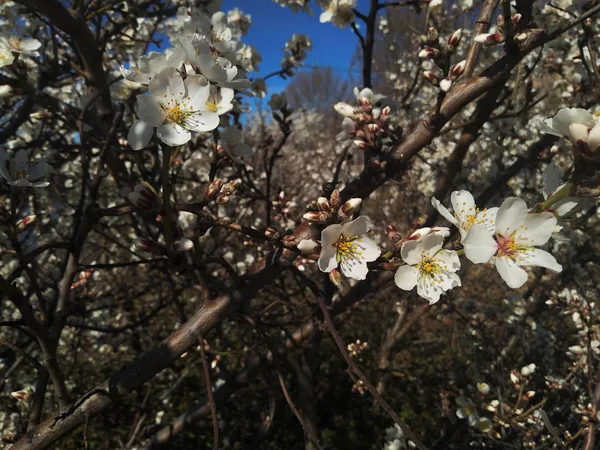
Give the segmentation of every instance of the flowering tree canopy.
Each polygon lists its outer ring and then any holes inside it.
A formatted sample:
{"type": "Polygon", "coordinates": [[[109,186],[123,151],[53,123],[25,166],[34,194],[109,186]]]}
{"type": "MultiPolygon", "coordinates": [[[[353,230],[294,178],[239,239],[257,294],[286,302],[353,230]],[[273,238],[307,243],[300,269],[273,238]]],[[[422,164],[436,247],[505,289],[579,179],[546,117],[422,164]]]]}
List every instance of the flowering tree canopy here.
{"type": "Polygon", "coordinates": [[[261,49],[246,42],[252,26],[253,17],[237,7],[226,12],[221,0],[158,1],[6,0],[0,2],[0,262],[0,441],[10,449],[79,448],[252,448],[329,449],[598,448],[600,415],[600,315],[594,310],[600,294],[600,120],[598,52],[600,5],[597,1],[421,0],[252,0],[289,13],[289,39],[281,48],[278,70],[263,75],[261,49]],[[349,76],[332,76],[331,68],[298,77],[316,42],[296,28],[293,14],[314,15],[315,34],[329,26],[339,37],[329,50],[346,41],[357,47],[349,76]],[[284,92],[269,92],[275,78],[288,83],[284,92]]]}

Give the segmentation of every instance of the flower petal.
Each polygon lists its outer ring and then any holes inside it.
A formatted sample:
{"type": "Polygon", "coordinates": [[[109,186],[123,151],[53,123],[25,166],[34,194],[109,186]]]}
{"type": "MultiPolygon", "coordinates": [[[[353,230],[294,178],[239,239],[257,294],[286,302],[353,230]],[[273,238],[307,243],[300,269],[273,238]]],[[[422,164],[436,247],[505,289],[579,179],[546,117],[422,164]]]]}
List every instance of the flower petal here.
{"type": "Polygon", "coordinates": [[[394,277],[394,281],[397,286],[401,289],[408,291],[412,290],[417,284],[418,276],[418,269],[409,265],[405,265],[399,267],[396,272],[394,277]]]}
{"type": "Polygon", "coordinates": [[[525,284],[528,278],[527,272],[518,265],[513,259],[506,257],[496,257],[494,261],[497,271],[508,286],[514,289],[519,288],[525,284]]]}
{"type": "Polygon", "coordinates": [[[482,224],[475,224],[470,229],[467,235],[462,242],[466,256],[472,263],[477,264],[486,263],[494,256],[497,251],[498,247],[497,243],[490,232],[482,224]]]}
{"type": "Polygon", "coordinates": [[[414,265],[418,263],[422,258],[421,253],[421,241],[417,241],[411,240],[413,241],[408,241],[403,244],[401,250],[401,257],[406,263],[410,265],[414,265]]]}
{"type": "Polygon", "coordinates": [[[354,220],[343,225],[342,231],[345,236],[352,237],[356,237],[361,236],[367,233],[371,229],[372,225],[370,219],[366,216],[360,216],[354,220]]]}
{"type": "Polygon", "coordinates": [[[522,266],[536,266],[543,267],[558,273],[562,272],[562,266],[559,264],[557,262],[553,255],[543,250],[539,249],[531,248],[524,252],[521,252],[518,257],[518,264],[522,266]]]}
{"type": "Polygon", "coordinates": [[[442,248],[444,240],[444,236],[440,233],[431,233],[421,241],[421,251],[427,255],[432,257],[442,248]]]}
{"type": "Polygon", "coordinates": [[[432,206],[449,222],[458,227],[459,226],[459,222],[447,208],[441,204],[441,203],[437,198],[433,197],[431,199],[432,206]]]}
{"type": "Polygon", "coordinates": [[[165,122],[164,113],[159,103],[156,98],[150,95],[141,94],[137,96],[136,112],[140,119],[154,127],[159,127],[165,122]]]}
{"type": "Polygon", "coordinates": [[[128,135],[127,140],[129,144],[133,150],[140,150],[146,147],[150,141],[153,135],[155,127],[149,124],[142,120],[137,120],[132,126],[129,131],[128,135]]]}
{"type": "Polygon", "coordinates": [[[210,84],[203,75],[192,75],[187,77],[184,83],[186,87],[188,99],[188,103],[193,111],[200,111],[205,109],[205,105],[210,93],[210,84]]]}
{"type": "Polygon", "coordinates": [[[208,111],[203,111],[201,112],[197,112],[193,114],[185,120],[185,125],[187,129],[194,131],[202,132],[214,130],[218,127],[220,120],[218,114],[208,111]]]}
{"type": "Polygon", "coordinates": [[[544,212],[539,214],[528,214],[522,227],[518,229],[517,236],[519,241],[524,240],[527,245],[532,245],[539,246],[545,244],[550,238],[557,224],[557,218],[551,212],[544,212]]]}
{"type": "Polygon", "coordinates": [[[157,136],[166,144],[171,146],[175,146],[182,145],[188,142],[191,138],[191,133],[180,126],[176,124],[172,123],[168,123],[159,127],[157,130],[157,136]]]}
{"type": "Polygon", "coordinates": [[[527,206],[524,200],[517,197],[510,197],[505,199],[498,211],[496,221],[496,232],[504,236],[508,236],[517,230],[525,221],[527,214],[527,206]]]}
{"type": "Polygon", "coordinates": [[[469,217],[476,214],[476,208],[474,199],[471,193],[465,190],[458,191],[451,192],[451,202],[455,213],[459,218],[460,222],[466,222],[469,217]]]}

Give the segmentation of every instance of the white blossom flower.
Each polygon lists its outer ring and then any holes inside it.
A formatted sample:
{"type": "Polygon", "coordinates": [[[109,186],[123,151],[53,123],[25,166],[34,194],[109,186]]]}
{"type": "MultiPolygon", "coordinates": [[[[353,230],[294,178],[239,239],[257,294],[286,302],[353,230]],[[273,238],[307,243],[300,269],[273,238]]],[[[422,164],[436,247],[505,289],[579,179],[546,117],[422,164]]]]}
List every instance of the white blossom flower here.
{"type": "Polygon", "coordinates": [[[142,94],[137,96],[136,111],[140,119],[133,124],[128,135],[128,142],[134,150],[139,150],[147,146],[152,137],[155,128],[157,128],[157,135],[166,145],[175,146],[185,144],[191,139],[190,131],[209,131],[215,129],[219,123],[219,117],[217,113],[208,110],[206,105],[210,92],[210,86],[204,77],[199,75],[192,75],[183,80],[177,72],[170,77],[161,74],[152,79],[149,86],[151,95],[142,94]]]}
{"type": "Polygon", "coordinates": [[[250,157],[253,155],[253,151],[251,147],[244,143],[243,134],[236,126],[230,126],[225,128],[221,134],[221,141],[223,149],[235,160],[239,161],[240,158],[250,157]]]}
{"type": "Polygon", "coordinates": [[[27,39],[19,37],[12,35],[8,37],[0,37],[0,46],[8,47],[7,48],[14,53],[18,53],[34,57],[40,56],[38,50],[42,45],[40,41],[36,39],[27,39]]]}
{"type": "Polygon", "coordinates": [[[540,130],[545,133],[565,138],[571,141],[573,145],[584,150],[588,150],[593,153],[600,148],[600,124],[598,124],[595,117],[585,109],[575,108],[562,108],[553,118],[544,120],[539,126],[540,130]]]}
{"type": "Polygon", "coordinates": [[[418,295],[428,300],[430,304],[437,303],[442,293],[453,288],[461,285],[460,279],[456,273],[460,268],[460,261],[456,252],[442,249],[444,238],[443,233],[436,232],[429,234],[421,240],[409,240],[402,245],[401,255],[406,264],[398,268],[395,274],[394,280],[397,286],[404,290],[412,290],[416,285],[418,295]]]}
{"type": "Polygon", "coordinates": [[[493,233],[480,224],[473,225],[463,242],[466,257],[474,263],[486,263],[493,259],[494,264],[500,275],[510,288],[520,288],[527,280],[528,274],[521,266],[537,266],[544,267],[558,273],[562,271],[562,267],[551,254],[534,247],[545,244],[551,236],[557,223],[556,217],[551,212],[545,212],[538,214],[528,214],[526,203],[522,199],[515,197],[506,199],[498,210],[495,225],[495,229],[493,233]]]}
{"type": "Polygon", "coordinates": [[[7,153],[4,149],[0,148],[0,175],[6,179],[9,185],[24,187],[45,187],[49,185],[48,181],[42,180],[53,168],[43,160],[31,163],[29,161],[28,155],[26,150],[22,149],[12,156],[7,153]]]}
{"type": "Polygon", "coordinates": [[[9,47],[4,45],[0,45],[0,67],[6,66],[12,64],[15,58],[13,53],[9,47]]]}
{"type": "Polygon", "coordinates": [[[219,116],[228,112],[234,108],[232,103],[234,96],[234,90],[227,88],[217,88],[217,86],[211,85],[210,88],[210,94],[206,102],[206,110],[215,113],[219,115],[219,116]]]}
{"type": "Polygon", "coordinates": [[[458,418],[463,419],[468,419],[469,425],[472,427],[478,427],[479,423],[479,416],[471,399],[463,396],[458,396],[455,401],[461,407],[456,410],[456,414],[458,418]]]}
{"type": "Polygon", "coordinates": [[[355,20],[355,16],[353,9],[356,5],[356,0],[318,0],[318,2],[324,11],[320,16],[320,22],[323,23],[330,22],[334,25],[340,28],[345,28],[355,20]]]}
{"type": "MultiPolygon", "coordinates": [[[[553,161],[551,162],[544,171],[542,175],[544,183],[543,192],[543,196],[545,200],[561,189],[565,184],[560,185],[560,170],[553,161]]],[[[551,207],[551,211],[557,215],[562,216],[568,213],[577,206],[582,199],[580,199],[573,197],[566,197],[554,203],[551,207]]]]}
{"type": "Polygon", "coordinates": [[[127,69],[120,65],[120,72],[126,80],[145,85],[148,85],[152,78],[165,70],[171,70],[170,74],[173,74],[175,69],[182,65],[184,54],[181,49],[168,50],[165,54],[153,51],[139,58],[137,62],[137,69],[127,69]]]}
{"type": "Polygon", "coordinates": [[[345,277],[360,280],[365,279],[368,272],[367,263],[374,261],[382,254],[376,243],[366,236],[372,225],[369,219],[365,216],[359,216],[358,218],[343,225],[337,224],[330,225],[322,231],[321,242],[322,249],[318,261],[318,266],[320,270],[327,273],[339,267],[345,277]]]}
{"type": "Polygon", "coordinates": [[[476,206],[472,194],[465,190],[451,192],[451,201],[454,212],[453,216],[448,209],[442,205],[440,201],[433,196],[431,202],[434,208],[447,220],[460,229],[461,239],[464,239],[471,227],[475,224],[480,224],[489,231],[494,231],[496,216],[498,209],[497,207],[480,210],[476,206]]]}

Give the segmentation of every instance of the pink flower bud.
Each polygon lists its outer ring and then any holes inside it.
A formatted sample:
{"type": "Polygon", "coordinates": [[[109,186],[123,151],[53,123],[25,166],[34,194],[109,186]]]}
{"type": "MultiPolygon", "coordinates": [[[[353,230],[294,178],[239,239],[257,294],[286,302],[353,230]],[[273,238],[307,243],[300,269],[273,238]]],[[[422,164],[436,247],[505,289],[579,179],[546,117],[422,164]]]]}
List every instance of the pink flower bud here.
{"type": "Polygon", "coordinates": [[[381,120],[385,121],[391,114],[391,109],[388,105],[381,110],[381,117],[380,115],[381,120]]]}
{"type": "Polygon", "coordinates": [[[139,249],[145,252],[160,256],[166,255],[166,250],[164,245],[152,240],[144,238],[138,238],[134,240],[134,245],[139,249]]]}
{"type": "Polygon", "coordinates": [[[462,30],[458,29],[449,37],[447,45],[448,49],[453,51],[458,45],[461,39],[462,34],[462,30]]]}
{"type": "Polygon", "coordinates": [[[133,191],[128,194],[129,201],[137,208],[143,211],[155,214],[159,212],[162,208],[162,203],[156,190],[147,182],[143,182],[140,184],[136,185],[133,191]]]}
{"type": "Polygon", "coordinates": [[[336,210],[340,208],[341,202],[341,197],[340,192],[338,189],[334,189],[332,193],[331,194],[329,203],[330,203],[332,210],[336,210]]]}
{"type": "Polygon", "coordinates": [[[343,280],[343,276],[340,270],[336,268],[333,269],[333,270],[329,272],[329,277],[334,286],[340,286],[343,280]]]}
{"type": "Polygon", "coordinates": [[[366,149],[368,145],[367,142],[366,142],[362,140],[355,140],[354,139],[353,144],[360,149],[366,149]]]}
{"type": "Polygon", "coordinates": [[[331,212],[331,207],[327,198],[323,197],[319,197],[317,201],[317,205],[320,211],[331,212]]]}
{"type": "Polygon", "coordinates": [[[18,222],[17,227],[17,232],[22,232],[24,231],[31,225],[36,221],[36,215],[28,215],[20,221],[18,222]]]}
{"type": "Polygon", "coordinates": [[[303,218],[309,222],[310,223],[318,223],[325,222],[327,215],[328,214],[320,212],[314,211],[309,211],[303,215],[303,218]],[[322,219],[325,217],[325,220],[322,219]]]}
{"type": "Polygon", "coordinates": [[[226,204],[230,202],[230,196],[226,195],[220,195],[216,198],[216,202],[219,204],[226,204]]]}
{"type": "Polygon", "coordinates": [[[436,86],[439,84],[440,80],[440,78],[433,72],[429,71],[425,71],[424,70],[423,75],[432,85],[436,86]]]}
{"type": "Polygon", "coordinates": [[[512,16],[512,21],[514,25],[518,24],[521,20],[522,18],[522,14],[518,13],[512,16]]]}
{"type": "Polygon", "coordinates": [[[492,33],[494,34],[487,33],[477,35],[474,39],[476,43],[477,42],[487,46],[496,45],[504,42],[505,38],[503,34],[499,33],[492,33]]]}
{"type": "Polygon", "coordinates": [[[338,216],[343,219],[344,218],[351,217],[358,209],[362,203],[362,199],[358,198],[351,198],[342,206],[338,213],[338,216]]]}
{"type": "Polygon", "coordinates": [[[269,227],[264,231],[264,234],[267,239],[273,240],[277,239],[280,235],[278,231],[273,228],[269,227]]]}
{"type": "Polygon", "coordinates": [[[380,127],[376,124],[372,123],[367,125],[367,129],[372,133],[377,133],[379,130],[380,132],[380,127]]]}
{"type": "Polygon", "coordinates": [[[450,77],[453,79],[460,77],[463,73],[465,69],[466,65],[466,60],[463,60],[458,63],[452,66],[452,67],[449,72],[450,77]]]}
{"type": "Polygon", "coordinates": [[[426,47],[420,51],[418,55],[419,58],[424,59],[432,59],[436,58],[439,54],[439,50],[431,47],[426,47]]]}
{"type": "Polygon", "coordinates": [[[206,186],[204,193],[204,201],[211,201],[215,199],[220,192],[223,185],[223,182],[219,179],[215,179],[206,186]]]}

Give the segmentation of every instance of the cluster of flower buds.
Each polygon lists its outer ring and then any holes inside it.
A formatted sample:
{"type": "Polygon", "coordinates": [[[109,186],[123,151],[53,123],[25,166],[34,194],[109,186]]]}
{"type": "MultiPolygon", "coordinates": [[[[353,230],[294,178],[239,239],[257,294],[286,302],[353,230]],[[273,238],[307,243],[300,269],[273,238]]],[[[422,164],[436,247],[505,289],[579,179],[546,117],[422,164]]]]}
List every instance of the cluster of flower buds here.
{"type": "Polygon", "coordinates": [[[520,388],[523,383],[527,383],[532,374],[535,372],[536,366],[534,363],[530,364],[522,367],[520,372],[516,370],[512,370],[510,376],[511,381],[516,388],[520,388]]]}
{"type": "Polygon", "coordinates": [[[368,343],[366,342],[362,342],[358,340],[354,343],[348,344],[347,349],[350,357],[354,358],[358,356],[364,350],[368,347],[368,343]]]}
{"type": "Polygon", "coordinates": [[[359,379],[353,384],[352,389],[351,387],[352,392],[357,392],[361,395],[365,395],[364,394],[366,391],[366,387],[363,381],[359,379]]]}
{"type": "Polygon", "coordinates": [[[137,208],[145,212],[153,214],[159,214],[162,209],[162,202],[157,191],[147,182],[143,182],[140,184],[136,185],[133,191],[128,194],[129,201],[137,208]]]}
{"type": "MultiPolygon", "coordinates": [[[[500,44],[505,42],[506,38],[505,33],[505,20],[503,15],[499,15],[497,19],[497,31],[493,33],[485,33],[477,35],[474,39],[476,43],[477,42],[482,44],[486,46],[491,46],[500,44]]],[[[512,16],[511,20],[513,26],[517,26],[522,18],[522,14],[517,13],[512,16]]],[[[525,40],[527,35],[525,33],[521,33],[514,36],[517,42],[525,40]]]]}
{"type": "Polygon", "coordinates": [[[291,39],[286,42],[284,49],[284,56],[281,62],[282,71],[285,76],[293,76],[295,69],[302,65],[307,56],[307,52],[312,49],[312,40],[306,34],[294,34],[291,39]]]}
{"type": "Polygon", "coordinates": [[[381,101],[385,98],[383,96],[374,94],[370,89],[366,88],[359,91],[356,87],[354,91],[357,100],[358,106],[353,106],[344,102],[337,103],[334,108],[340,115],[344,116],[342,124],[342,131],[337,137],[338,142],[352,138],[354,145],[361,149],[377,148],[381,139],[386,138],[396,139],[398,137],[388,123],[392,111],[390,107],[381,105],[381,101]]]}
{"type": "Polygon", "coordinates": [[[432,85],[437,86],[444,92],[449,92],[453,82],[461,76],[465,70],[466,64],[465,60],[450,66],[450,60],[457,47],[460,42],[462,34],[462,30],[458,29],[451,34],[445,45],[440,44],[439,35],[438,31],[431,26],[427,34],[420,37],[421,43],[425,46],[419,54],[419,58],[424,59],[432,60],[442,73],[442,76],[433,71],[425,70],[423,75],[432,85]]]}
{"type": "Polygon", "coordinates": [[[357,212],[362,202],[361,198],[352,198],[342,204],[340,193],[336,188],[332,193],[329,199],[325,197],[319,197],[317,201],[312,203],[307,206],[307,211],[302,217],[312,224],[327,224],[343,222],[352,217],[355,212],[357,212]]]}
{"type": "Polygon", "coordinates": [[[222,180],[216,179],[212,181],[205,187],[203,197],[203,202],[209,202],[216,201],[217,204],[225,204],[229,203],[231,197],[237,190],[240,184],[239,180],[232,181],[224,184],[222,180]]]}
{"type": "Polygon", "coordinates": [[[281,220],[288,217],[291,209],[295,206],[295,202],[286,199],[285,192],[281,191],[278,196],[278,199],[272,202],[272,207],[276,212],[275,217],[274,215],[275,220],[281,220]]]}
{"type": "Polygon", "coordinates": [[[84,287],[88,280],[91,276],[93,272],[91,269],[87,269],[89,270],[83,271],[81,272],[77,281],[73,282],[70,289],[74,289],[80,287],[84,287]]]}

